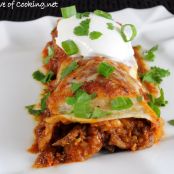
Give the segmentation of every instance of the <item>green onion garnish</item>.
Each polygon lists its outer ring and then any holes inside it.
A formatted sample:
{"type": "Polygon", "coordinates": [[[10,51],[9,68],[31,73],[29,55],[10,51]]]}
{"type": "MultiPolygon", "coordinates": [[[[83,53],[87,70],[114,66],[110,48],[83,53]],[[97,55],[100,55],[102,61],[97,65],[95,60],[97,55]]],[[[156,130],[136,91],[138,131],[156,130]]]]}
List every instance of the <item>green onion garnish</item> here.
{"type": "Polygon", "coordinates": [[[157,98],[156,98],[150,94],[149,93],[149,98],[151,102],[155,105],[160,107],[165,106],[168,104],[168,100],[167,102],[164,97],[164,92],[162,88],[160,90],[160,96],[157,98]]]}
{"type": "Polygon", "coordinates": [[[126,97],[117,97],[117,98],[112,100],[111,102],[111,106],[113,110],[119,110],[130,109],[128,108],[132,107],[133,103],[130,98],[126,97]]]}
{"type": "Polygon", "coordinates": [[[50,95],[50,93],[49,91],[46,95],[45,94],[41,100],[41,110],[44,111],[46,109],[47,105],[46,104],[47,100],[50,95]]]}
{"type": "Polygon", "coordinates": [[[51,71],[50,71],[45,75],[41,72],[38,70],[39,71],[35,71],[32,75],[34,79],[43,83],[47,83],[51,81],[54,75],[55,74],[51,71]]]}
{"type": "Polygon", "coordinates": [[[154,110],[158,117],[160,117],[160,107],[164,106],[169,102],[165,100],[164,95],[163,89],[161,87],[160,92],[160,96],[157,98],[156,98],[150,94],[148,96],[150,100],[148,103],[150,107],[154,110]]]}
{"type": "Polygon", "coordinates": [[[75,15],[77,12],[76,13],[76,8],[73,4],[73,6],[65,7],[61,8],[62,17],[64,18],[68,18],[75,15]]]}
{"type": "Polygon", "coordinates": [[[114,30],[114,25],[111,23],[105,23],[107,24],[107,28],[111,30],[114,30]]]}
{"type": "Polygon", "coordinates": [[[109,77],[111,73],[115,70],[115,69],[116,68],[111,65],[105,62],[101,62],[103,63],[100,63],[97,70],[99,74],[103,75],[105,77],[109,77]]]}
{"type": "Polygon", "coordinates": [[[76,98],[74,97],[67,97],[66,99],[66,103],[70,105],[71,105],[75,104],[76,100],[76,98]]]}
{"type": "Polygon", "coordinates": [[[157,67],[151,67],[150,71],[146,72],[145,74],[141,75],[142,81],[151,82],[149,83],[159,84],[161,83],[163,78],[169,76],[170,74],[169,70],[167,70],[157,67]]]}
{"type": "Polygon", "coordinates": [[[48,49],[48,53],[47,57],[44,58],[43,61],[44,64],[48,64],[53,56],[54,56],[54,48],[50,46],[48,46],[47,51],[48,49]]]}
{"type": "Polygon", "coordinates": [[[80,36],[87,36],[89,32],[89,29],[90,19],[86,19],[86,20],[81,21],[79,26],[75,27],[73,31],[75,35],[80,36]]]}
{"type": "Polygon", "coordinates": [[[133,40],[137,34],[137,32],[135,26],[131,24],[126,24],[121,26],[121,31],[120,32],[122,37],[125,42],[128,42],[133,40]],[[127,37],[126,31],[127,29],[131,29],[131,36],[127,37]]]}
{"type": "Polygon", "coordinates": [[[144,59],[148,61],[154,61],[155,55],[154,51],[155,53],[158,49],[158,45],[157,45],[153,47],[149,50],[145,52],[144,53],[144,59]]]}
{"type": "Polygon", "coordinates": [[[96,107],[93,112],[91,116],[91,118],[100,118],[111,114],[111,112],[105,111],[97,107],[96,107]]]}
{"type": "Polygon", "coordinates": [[[39,109],[35,109],[35,105],[30,105],[25,107],[31,115],[39,116],[42,112],[43,111],[39,109]]]}
{"type": "Polygon", "coordinates": [[[62,42],[62,46],[64,50],[67,55],[73,55],[78,53],[79,51],[78,47],[77,46],[73,40],[67,40],[62,42]]]}
{"type": "Polygon", "coordinates": [[[90,104],[91,99],[91,95],[90,95],[84,91],[80,90],[81,92],[77,94],[76,95],[76,103],[74,105],[73,111],[75,116],[78,117],[84,118],[88,118],[90,117],[93,110],[92,106],[91,108],[91,102],[90,104]]]}
{"type": "Polygon", "coordinates": [[[102,35],[102,33],[97,31],[92,31],[91,33],[90,31],[89,37],[91,40],[95,40],[101,37],[102,35]]]}
{"type": "Polygon", "coordinates": [[[95,10],[94,13],[95,15],[103,17],[108,19],[112,19],[112,18],[111,14],[108,13],[101,10],[95,10]]]}
{"type": "Polygon", "coordinates": [[[50,95],[50,92],[46,94],[46,96],[45,94],[41,100],[41,104],[40,109],[35,109],[35,105],[32,105],[26,106],[26,108],[30,114],[37,116],[38,116],[42,113],[44,112],[47,107],[47,103],[46,105],[47,100],[50,95]]]}
{"type": "Polygon", "coordinates": [[[160,116],[160,112],[161,114],[159,107],[152,102],[148,102],[148,104],[157,115],[159,118],[160,116]]]}
{"type": "Polygon", "coordinates": [[[89,14],[89,12],[85,12],[81,13],[77,13],[76,15],[76,18],[80,19],[84,17],[89,17],[90,12],[89,14]]]}
{"type": "Polygon", "coordinates": [[[72,63],[62,70],[61,75],[61,79],[63,79],[64,78],[76,69],[78,68],[78,65],[76,61],[73,61],[72,63]]]}
{"type": "Polygon", "coordinates": [[[72,83],[71,88],[71,89],[73,92],[73,93],[77,91],[83,84],[84,83],[72,83]]]}

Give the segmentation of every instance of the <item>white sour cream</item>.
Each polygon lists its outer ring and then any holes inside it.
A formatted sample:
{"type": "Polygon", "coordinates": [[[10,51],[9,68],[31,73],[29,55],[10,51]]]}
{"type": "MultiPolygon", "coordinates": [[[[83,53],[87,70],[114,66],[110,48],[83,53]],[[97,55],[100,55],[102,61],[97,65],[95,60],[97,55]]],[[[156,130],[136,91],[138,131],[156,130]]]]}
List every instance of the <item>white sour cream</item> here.
{"type": "Polygon", "coordinates": [[[79,49],[79,54],[74,56],[84,56],[84,58],[90,58],[96,56],[103,56],[122,63],[126,64],[131,67],[136,67],[136,62],[134,56],[134,52],[130,42],[125,42],[119,32],[120,30],[120,25],[113,21],[96,15],[92,13],[91,13],[89,17],[84,17],[81,19],[77,19],[75,15],[69,18],[63,18],[59,21],[57,26],[58,36],[56,40],[57,45],[62,48],[62,47],[61,43],[66,40],[72,40],[75,42],[79,49]],[[89,32],[96,31],[102,32],[102,36],[95,40],[91,40],[88,36],[78,36],[73,33],[74,28],[78,26],[79,26],[80,22],[86,19],[90,18],[89,32]],[[114,27],[114,30],[112,30],[108,29],[107,24],[108,23],[112,23],[114,27]]]}

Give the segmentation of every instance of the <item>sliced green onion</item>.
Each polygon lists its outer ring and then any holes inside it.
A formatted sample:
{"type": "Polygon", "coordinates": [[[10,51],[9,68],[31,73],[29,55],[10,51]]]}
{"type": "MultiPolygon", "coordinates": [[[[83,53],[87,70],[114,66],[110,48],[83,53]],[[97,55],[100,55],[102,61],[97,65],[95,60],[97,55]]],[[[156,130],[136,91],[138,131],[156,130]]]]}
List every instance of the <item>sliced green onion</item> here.
{"type": "Polygon", "coordinates": [[[87,36],[89,32],[90,19],[86,19],[86,20],[81,21],[79,26],[75,27],[73,31],[75,35],[80,36],[87,36]]]}
{"type": "Polygon", "coordinates": [[[78,47],[77,46],[73,40],[67,40],[62,42],[62,46],[64,50],[67,55],[73,55],[78,53],[79,51],[78,47]]]}
{"type": "Polygon", "coordinates": [[[158,106],[151,102],[148,102],[148,104],[157,115],[159,118],[160,116],[160,110],[158,106]]]}
{"type": "Polygon", "coordinates": [[[111,65],[105,62],[101,62],[103,63],[100,63],[97,70],[99,74],[103,75],[105,77],[109,77],[111,73],[115,70],[115,69],[116,68],[111,65]]]}
{"type": "Polygon", "coordinates": [[[112,19],[112,18],[111,14],[108,13],[104,11],[100,10],[95,10],[94,13],[95,15],[103,17],[108,19],[112,19]]]}
{"type": "Polygon", "coordinates": [[[84,83],[72,83],[71,88],[71,89],[73,92],[73,93],[77,91],[83,84],[84,83]]]}
{"type": "Polygon", "coordinates": [[[84,118],[88,118],[90,117],[93,110],[93,109],[90,102],[91,100],[91,95],[87,94],[85,91],[79,90],[81,91],[77,94],[76,95],[76,103],[74,105],[73,111],[75,116],[78,117],[84,118]]]}
{"type": "Polygon", "coordinates": [[[111,114],[111,112],[105,111],[97,107],[96,107],[93,112],[91,116],[91,118],[100,118],[111,114]]]}
{"type": "Polygon", "coordinates": [[[90,12],[89,14],[89,12],[85,12],[81,13],[77,13],[76,15],[76,18],[80,19],[84,17],[89,17],[90,12]]]}
{"type": "Polygon", "coordinates": [[[76,61],[73,61],[72,63],[62,70],[61,77],[62,80],[64,78],[76,69],[78,68],[78,65],[76,61]]]}
{"type": "Polygon", "coordinates": [[[68,18],[75,15],[77,13],[76,10],[76,6],[72,5],[74,6],[65,7],[61,8],[62,17],[64,18],[68,18]]]}
{"type": "Polygon", "coordinates": [[[137,32],[135,26],[131,24],[124,24],[126,25],[122,25],[121,28],[121,32],[120,32],[122,37],[125,42],[128,42],[133,40],[137,34],[137,32]],[[127,29],[130,28],[131,30],[131,36],[129,37],[127,37],[126,30],[127,29]]]}
{"type": "Polygon", "coordinates": [[[44,64],[48,64],[53,56],[54,56],[54,48],[50,46],[48,46],[47,51],[48,49],[48,53],[47,57],[44,58],[43,61],[44,64]]]}
{"type": "Polygon", "coordinates": [[[91,33],[90,31],[89,37],[91,40],[95,40],[101,37],[102,35],[102,33],[97,31],[92,31],[91,33]]]}
{"type": "Polygon", "coordinates": [[[66,103],[70,105],[74,105],[76,101],[76,98],[74,97],[67,97],[66,99],[66,103]]]}
{"type": "Polygon", "coordinates": [[[46,94],[46,96],[45,94],[41,100],[41,110],[44,111],[45,110],[47,106],[46,103],[49,96],[50,96],[50,92],[46,94]]]}
{"type": "Polygon", "coordinates": [[[85,101],[81,102],[76,102],[74,105],[73,111],[75,116],[77,117],[84,118],[90,118],[92,113],[93,109],[91,106],[90,101],[85,101]]]}
{"type": "Polygon", "coordinates": [[[119,110],[130,109],[128,108],[132,107],[133,103],[130,98],[126,97],[117,97],[117,98],[112,100],[111,102],[111,106],[113,110],[119,110]]]}
{"type": "Polygon", "coordinates": [[[107,24],[107,28],[111,30],[114,30],[114,25],[111,23],[105,23],[107,24]]]}

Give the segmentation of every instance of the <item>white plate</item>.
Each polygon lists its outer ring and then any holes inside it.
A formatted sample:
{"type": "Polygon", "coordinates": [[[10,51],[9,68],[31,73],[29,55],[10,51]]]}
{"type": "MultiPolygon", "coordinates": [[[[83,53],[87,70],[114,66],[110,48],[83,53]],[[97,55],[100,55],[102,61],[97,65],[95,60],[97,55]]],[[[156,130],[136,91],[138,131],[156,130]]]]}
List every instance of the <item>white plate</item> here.
{"type": "MultiPolygon", "coordinates": [[[[33,71],[38,69],[41,64],[40,55],[41,51],[44,46],[51,38],[49,33],[55,25],[57,19],[53,17],[45,17],[34,21],[17,23],[18,22],[0,22],[0,174],[53,174],[57,173],[64,174],[76,174],[80,173],[87,174],[113,174],[117,173],[122,174],[132,173],[137,174],[165,174],[173,174],[174,150],[174,128],[166,123],[165,128],[166,135],[161,142],[151,148],[135,152],[125,152],[102,155],[98,155],[84,162],[62,165],[45,169],[32,169],[31,166],[34,160],[35,156],[26,152],[27,147],[31,145],[33,137],[33,132],[34,123],[24,108],[25,105],[31,104],[36,102],[40,89],[40,85],[33,80],[31,75],[33,71]]],[[[139,35],[133,44],[142,44],[147,49],[156,44],[159,44],[159,49],[154,65],[158,65],[164,68],[170,69],[171,73],[170,77],[165,79],[162,85],[169,103],[161,112],[165,120],[174,119],[174,91],[174,30],[174,16],[168,12],[164,7],[160,6],[151,9],[143,10],[127,9],[112,13],[115,20],[124,23],[132,23],[136,25],[139,32],[139,35]]]]}

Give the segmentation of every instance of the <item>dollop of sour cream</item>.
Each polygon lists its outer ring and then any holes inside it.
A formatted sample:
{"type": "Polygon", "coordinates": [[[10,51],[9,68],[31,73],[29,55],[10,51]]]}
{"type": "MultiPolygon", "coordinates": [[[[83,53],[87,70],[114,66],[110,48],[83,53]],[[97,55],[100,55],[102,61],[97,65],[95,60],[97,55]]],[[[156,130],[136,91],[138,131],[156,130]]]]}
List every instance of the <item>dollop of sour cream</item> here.
{"type": "Polygon", "coordinates": [[[69,18],[63,18],[59,21],[57,26],[58,36],[56,39],[56,44],[60,47],[62,48],[61,42],[68,40],[72,40],[75,42],[79,49],[79,53],[74,56],[82,56],[85,58],[91,58],[95,56],[102,56],[125,64],[131,67],[136,67],[136,62],[134,56],[134,52],[132,47],[131,42],[125,42],[122,37],[120,33],[120,28],[121,28],[120,24],[119,24],[112,20],[90,13],[89,17],[83,17],[80,19],[76,18],[76,16],[73,16],[69,18]],[[89,36],[79,36],[75,35],[73,31],[75,27],[79,26],[80,22],[88,18],[90,19],[89,32],[96,31],[102,33],[102,34],[98,39],[92,40],[91,40],[89,36]],[[114,27],[114,29],[113,30],[109,29],[107,23],[111,23],[114,27]]]}

